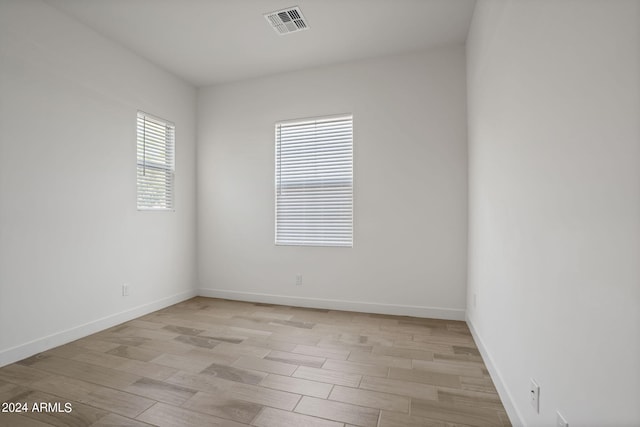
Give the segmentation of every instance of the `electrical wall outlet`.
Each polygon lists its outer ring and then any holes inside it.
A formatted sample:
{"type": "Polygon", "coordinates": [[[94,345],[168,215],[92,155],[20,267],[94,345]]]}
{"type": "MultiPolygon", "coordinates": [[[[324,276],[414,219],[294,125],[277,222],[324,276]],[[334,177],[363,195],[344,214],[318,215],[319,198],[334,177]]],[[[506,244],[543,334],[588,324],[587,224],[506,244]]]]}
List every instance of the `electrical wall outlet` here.
{"type": "Polygon", "coordinates": [[[530,397],[529,395],[531,405],[538,414],[539,412],[539,403],[540,391],[540,387],[536,382],[534,379],[530,379],[530,397]]]}
{"type": "Polygon", "coordinates": [[[302,276],[303,275],[299,274],[297,275],[296,276],[296,286],[301,286],[302,284],[302,276]]]}
{"type": "Polygon", "coordinates": [[[122,296],[129,296],[129,285],[126,283],[125,282],[122,286],[122,296]]]}
{"type": "Polygon", "coordinates": [[[557,412],[557,421],[556,423],[557,427],[569,427],[569,424],[561,414],[558,410],[557,412]]]}

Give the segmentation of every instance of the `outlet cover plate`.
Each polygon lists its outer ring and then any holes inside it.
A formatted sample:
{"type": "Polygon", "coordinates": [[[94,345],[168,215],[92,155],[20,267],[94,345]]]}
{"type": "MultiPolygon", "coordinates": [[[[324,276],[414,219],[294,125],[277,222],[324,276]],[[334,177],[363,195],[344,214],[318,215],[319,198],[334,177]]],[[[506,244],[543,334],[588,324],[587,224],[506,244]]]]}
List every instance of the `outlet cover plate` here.
{"type": "Polygon", "coordinates": [[[534,379],[530,379],[530,403],[531,405],[538,414],[539,412],[539,403],[540,391],[540,387],[534,379]]]}

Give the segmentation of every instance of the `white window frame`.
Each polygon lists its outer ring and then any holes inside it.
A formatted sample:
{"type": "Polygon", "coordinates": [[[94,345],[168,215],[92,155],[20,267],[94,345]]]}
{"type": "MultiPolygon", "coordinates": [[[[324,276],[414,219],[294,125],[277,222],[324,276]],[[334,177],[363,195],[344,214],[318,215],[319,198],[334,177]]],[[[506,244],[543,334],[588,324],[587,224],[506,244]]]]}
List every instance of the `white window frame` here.
{"type": "Polygon", "coordinates": [[[137,194],[136,201],[138,211],[175,211],[175,127],[174,123],[141,111],[137,111],[137,136],[136,140],[137,154],[137,194]]]}
{"type": "Polygon", "coordinates": [[[314,246],[353,247],[353,114],[342,114],[338,115],[283,121],[275,123],[275,244],[282,246],[314,246]]]}

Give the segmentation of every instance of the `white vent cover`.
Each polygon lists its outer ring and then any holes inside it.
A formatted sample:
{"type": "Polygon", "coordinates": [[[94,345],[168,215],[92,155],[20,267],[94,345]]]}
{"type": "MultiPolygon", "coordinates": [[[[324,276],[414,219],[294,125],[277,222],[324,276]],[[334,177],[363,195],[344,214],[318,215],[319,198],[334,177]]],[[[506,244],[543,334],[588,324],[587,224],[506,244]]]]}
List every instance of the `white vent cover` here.
{"type": "Polygon", "coordinates": [[[305,30],[309,28],[307,23],[298,6],[288,8],[268,13],[264,15],[267,20],[278,34],[282,35],[294,32],[305,30]]]}

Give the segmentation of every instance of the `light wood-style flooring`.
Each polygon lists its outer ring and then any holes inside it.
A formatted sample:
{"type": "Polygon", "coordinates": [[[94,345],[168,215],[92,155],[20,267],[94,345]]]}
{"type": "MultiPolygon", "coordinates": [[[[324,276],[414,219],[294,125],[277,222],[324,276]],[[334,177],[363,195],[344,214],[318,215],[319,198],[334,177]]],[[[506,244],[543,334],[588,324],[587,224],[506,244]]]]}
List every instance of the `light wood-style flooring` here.
{"type": "Polygon", "coordinates": [[[279,306],[198,297],[45,352],[0,369],[0,402],[40,403],[71,403],[71,412],[0,413],[0,426],[175,426],[336,427],[340,426],[395,427],[509,426],[509,420],[466,324],[462,322],[279,306]]]}

